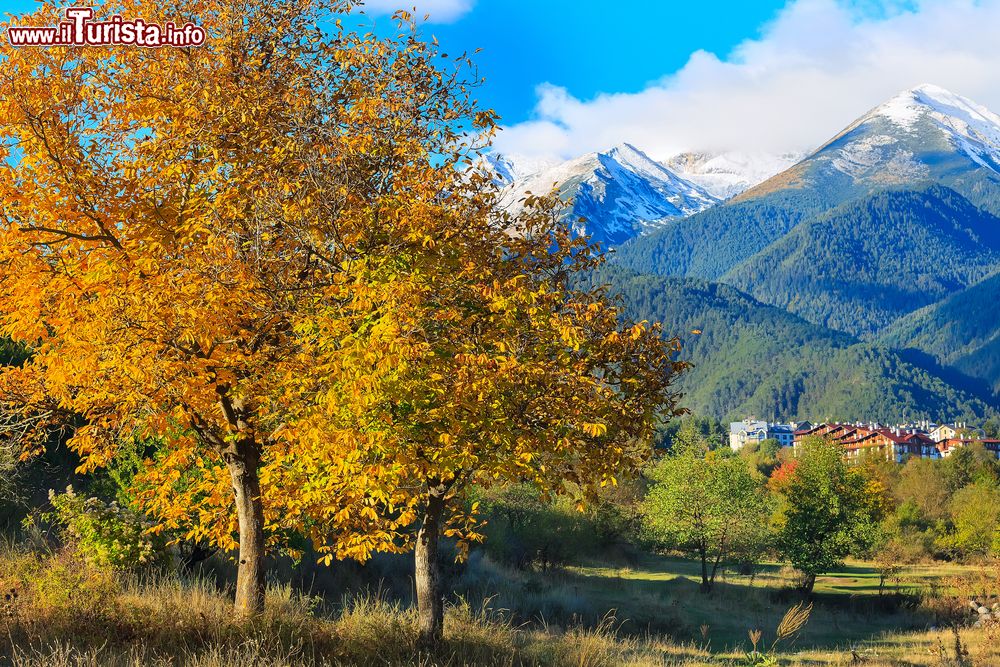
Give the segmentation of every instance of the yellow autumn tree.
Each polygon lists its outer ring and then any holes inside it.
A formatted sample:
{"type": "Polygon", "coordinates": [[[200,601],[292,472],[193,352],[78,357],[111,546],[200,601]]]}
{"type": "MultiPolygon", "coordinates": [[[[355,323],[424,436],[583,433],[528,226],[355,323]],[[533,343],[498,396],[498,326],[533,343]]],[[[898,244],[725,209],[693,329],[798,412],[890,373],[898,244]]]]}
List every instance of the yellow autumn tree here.
{"type": "MultiPolygon", "coordinates": [[[[410,298],[402,293],[400,254],[417,256],[460,227],[460,221],[430,214],[467,146],[459,133],[489,131],[493,116],[472,110],[457,68],[439,69],[436,52],[407,31],[390,38],[353,34],[332,21],[347,3],[312,0],[111,0],[97,7],[97,19],[118,15],[162,24],[194,22],[208,31],[205,45],[192,48],[78,47],[0,48],[0,324],[3,334],[28,346],[32,357],[21,366],[0,372],[4,433],[32,453],[53,427],[74,424],[67,445],[80,454],[84,472],[105,464],[129,438],[157,439],[162,445],[141,476],[140,503],[165,528],[239,552],[236,610],[251,615],[264,605],[264,550],[292,532],[313,533],[340,555],[364,556],[379,548],[398,549],[397,493],[370,466],[365,437],[326,439],[334,431],[358,433],[367,399],[410,351],[393,319],[382,317],[410,298]],[[300,450],[306,460],[323,460],[322,497],[284,471],[300,450]],[[309,408],[322,395],[336,403],[335,394],[357,399],[351,404],[309,408]],[[334,348],[338,354],[331,365],[311,364],[313,355],[334,348]]],[[[23,25],[54,25],[64,17],[55,2],[43,2],[36,12],[14,19],[23,25]]]]}
{"type": "MultiPolygon", "coordinates": [[[[393,359],[394,370],[379,377],[376,390],[366,393],[361,431],[369,437],[356,459],[371,479],[363,488],[385,488],[383,511],[395,524],[382,527],[396,549],[414,550],[421,641],[432,644],[440,638],[443,624],[443,588],[438,566],[440,537],[455,537],[463,547],[478,539],[476,508],[468,503],[471,487],[528,481],[545,494],[578,493],[581,502],[622,477],[636,474],[649,455],[657,421],[678,414],[677,397],[671,386],[685,365],[676,360],[677,340],[665,340],[658,326],[626,321],[603,292],[572,288],[584,273],[602,260],[584,239],[574,239],[560,218],[555,200],[532,197],[515,220],[506,214],[484,176],[454,183],[432,214],[463,222],[459,235],[439,239],[432,253],[399,253],[405,300],[395,303],[389,320],[396,332],[405,332],[406,352],[393,359]]],[[[301,455],[287,467],[288,475],[322,488],[330,462],[301,455]]],[[[325,405],[343,407],[338,395],[299,403],[321,412],[325,405]]],[[[322,363],[336,365],[340,349],[315,354],[322,363]]],[[[302,508],[307,515],[320,516],[321,507],[302,508]]],[[[325,546],[332,554],[342,552],[335,540],[325,546]]],[[[322,523],[317,523],[315,540],[322,540],[322,523]]],[[[323,418],[324,425],[337,429],[337,421],[323,418]]],[[[328,439],[343,439],[343,433],[329,433],[328,439]]]]}

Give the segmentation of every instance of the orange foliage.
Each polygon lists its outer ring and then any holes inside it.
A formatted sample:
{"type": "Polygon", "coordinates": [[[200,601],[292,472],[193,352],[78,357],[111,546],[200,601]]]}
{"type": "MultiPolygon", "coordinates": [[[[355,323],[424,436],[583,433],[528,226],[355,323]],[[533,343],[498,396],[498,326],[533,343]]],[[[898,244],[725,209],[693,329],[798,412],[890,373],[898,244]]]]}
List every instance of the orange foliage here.
{"type": "MultiPolygon", "coordinates": [[[[501,211],[487,178],[458,170],[493,131],[494,115],[471,104],[463,71],[439,68],[436,52],[405,27],[393,39],[317,30],[332,3],[205,0],[111,0],[98,12],[155,21],[194,21],[209,31],[206,46],[188,49],[1,47],[0,98],[0,330],[33,352],[25,367],[0,371],[1,405],[28,453],[36,450],[55,424],[78,423],[68,442],[88,471],[109,462],[121,442],[138,438],[162,443],[139,480],[139,502],[167,530],[241,551],[241,580],[260,579],[250,596],[262,595],[262,573],[253,567],[265,539],[277,546],[291,533],[307,534],[328,557],[366,557],[374,551],[408,549],[415,524],[432,496],[446,500],[446,534],[476,539],[475,515],[462,502],[467,486],[529,479],[548,491],[599,488],[636,469],[647,454],[656,417],[675,414],[676,340],[664,342],[656,325],[623,322],[602,294],[572,290],[569,277],[596,264],[592,248],[571,236],[555,217],[556,202],[534,196],[516,221],[501,211]]],[[[20,23],[55,24],[60,10],[47,2],[20,23]]]]}

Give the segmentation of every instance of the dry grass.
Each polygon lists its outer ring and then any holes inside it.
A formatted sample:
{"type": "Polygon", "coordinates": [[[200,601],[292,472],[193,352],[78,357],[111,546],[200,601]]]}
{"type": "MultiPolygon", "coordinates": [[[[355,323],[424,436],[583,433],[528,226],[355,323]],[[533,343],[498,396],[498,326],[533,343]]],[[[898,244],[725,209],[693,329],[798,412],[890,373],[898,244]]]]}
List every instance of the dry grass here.
{"type": "Polygon", "coordinates": [[[991,632],[968,628],[957,630],[957,638],[966,654],[960,654],[956,649],[956,630],[951,628],[924,632],[887,634],[874,640],[853,646],[847,646],[837,651],[822,651],[810,650],[797,653],[785,664],[792,665],[826,665],[835,666],[862,665],[868,667],[993,667],[1000,664],[1000,643],[991,632]]]}
{"type": "Polygon", "coordinates": [[[632,664],[665,664],[700,652],[669,644],[618,638],[614,618],[594,629],[527,628],[515,626],[510,615],[485,603],[476,609],[462,601],[447,608],[445,640],[438,650],[425,654],[416,650],[417,622],[415,611],[378,596],[353,597],[330,609],[318,599],[298,594],[286,585],[269,588],[265,613],[249,623],[232,620],[229,595],[204,580],[167,576],[122,576],[92,567],[67,550],[41,557],[25,552],[10,551],[0,556],[0,591],[5,591],[0,634],[0,663],[24,667],[143,666],[238,667],[312,667],[340,665],[551,665],[593,666],[632,664]]]}
{"type": "MultiPolygon", "coordinates": [[[[761,665],[748,659],[747,630],[759,627],[748,616],[741,646],[712,646],[712,627],[693,640],[677,641],[654,635],[639,636],[622,633],[622,622],[610,614],[596,626],[520,624],[493,599],[476,606],[460,601],[447,607],[445,640],[437,651],[422,654],[416,650],[416,616],[412,610],[378,595],[351,597],[336,605],[296,593],[288,585],[270,588],[264,615],[250,623],[232,621],[228,594],[205,581],[174,576],[118,576],[90,567],[63,550],[40,560],[34,553],[10,552],[0,555],[0,591],[5,591],[0,638],[0,663],[20,667],[182,667],[312,667],[350,665],[452,665],[584,667],[690,665],[761,665]]],[[[819,650],[780,644],[773,665],[910,665],[943,666],[1000,665],[1000,643],[994,629],[962,630],[957,638],[949,631],[888,632],[869,640],[819,650]]],[[[809,607],[791,605],[787,615],[763,626],[765,634],[774,633],[781,619],[781,637],[790,638],[819,620],[809,617],[809,607]]]]}
{"type": "Polygon", "coordinates": [[[352,665],[485,666],[546,665],[573,667],[683,664],[710,659],[706,652],[649,638],[619,638],[613,617],[596,629],[573,629],[515,627],[504,613],[457,604],[447,608],[445,640],[439,650],[423,654],[416,649],[416,617],[413,611],[376,597],[354,599],[340,613],[329,616],[315,612],[309,602],[293,596],[284,588],[270,590],[265,615],[253,623],[239,624],[228,620],[229,599],[200,583],[172,579],[128,585],[109,607],[106,619],[89,618],[90,627],[60,625],[42,633],[40,623],[23,623],[17,618],[8,618],[6,663],[19,667],[175,667],[310,667],[352,665]]]}

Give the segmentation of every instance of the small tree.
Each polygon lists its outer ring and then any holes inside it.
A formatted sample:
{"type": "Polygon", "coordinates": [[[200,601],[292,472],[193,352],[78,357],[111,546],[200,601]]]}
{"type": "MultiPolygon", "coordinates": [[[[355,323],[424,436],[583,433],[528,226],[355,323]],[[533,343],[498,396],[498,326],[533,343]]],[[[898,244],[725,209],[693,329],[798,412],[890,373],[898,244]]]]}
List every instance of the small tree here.
{"type": "Polygon", "coordinates": [[[748,443],[739,450],[738,454],[760,473],[765,476],[769,476],[780,463],[780,457],[782,448],[779,441],[775,439],[766,439],[758,443],[754,442],[748,443]]]}
{"type": "Polygon", "coordinates": [[[949,503],[952,491],[949,487],[949,481],[945,476],[944,462],[926,459],[913,458],[903,466],[898,483],[894,486],[894,494],[900,506],[906,505],[906,513],[928,526],[947,517],[949,503]]]}
{"type": "Polygon", "coordinates": [[[750,558],[759,556],[766,536],[769,511],[769,498],[760,478],[753,474],[743,459],[714,452],[705,455],[694,450],[687,450],[661,460],[649,476],[655,481],[644,503],[647,525],[652,534],[665,544],[694,554],[701,562],[701,590],[708,593],[714,584],[717,572],[735,555],[750,558]]]}
{"type": "Polygon", "coordinates": [[[843,558],[854,550],[866,547],[873,542],[877,533],[879,515],[883,500],[871,491],[861,470],[850,468],[843,459],[843,452],[838,444],[817,437],[807,439],[802,443],[800,455],[787,475],[779,468],[774,477],[781,483],[771,485],[779,492],[780,506],[775,520],[777,544],[782,554],[803,573],[802,590],[811,594],[818,575],[841,565],[843,558]]]}
{"type": "Polygon", "coordinates": [[[577,555],[583,538],[590,535],[584,517],[574,510],[571,503],[554,502],[539,496],[538,490],[530,484],[518,484],[487,490],[478,497],[481,512],[488,520],[486,534],[488,539],[485,547],[490,555],[519,569],[525,569],[537,565],[543,570],[563,562],[572,555],[577,555]]]}
{"type": "Polygon", "coordinates": [[[876,563],[879,574],[879,596],[883,595],[885,590],[886,584],[891,581],[898,581],[902,568],[901,560],[903,555],[896,542],[890,542],[877,554],[876,563]]]}
{"type": "Polygon", "coordinates": [[[1000,479],[1000,466],[995,455],[990,452],[979,442],[974,442],[969,445],[957,448],[940,464],[941,473],[950,493],[954,493],[960,489],[980,481],[995,483],[1000,479]]]}
{"type": "Polygon", "coordinates": [[[947,540],[960,555],[968,557],[983,557],[992,553],[1000,552],[1000,491],[995,484],[984,481],[980,481],[964,488],[955,493],[950,506],[950,515],[955,529],[947,540]]]}
{"type": "Polygon", "coordinates": [[[720,425],[710,418],[702,418],[694,416],[689,416],[679,420],[666,429],[666,440],[671,452],[676,453],[690,449],[705,451],[716,449],[722,446],[722,435],[720,425]]]}

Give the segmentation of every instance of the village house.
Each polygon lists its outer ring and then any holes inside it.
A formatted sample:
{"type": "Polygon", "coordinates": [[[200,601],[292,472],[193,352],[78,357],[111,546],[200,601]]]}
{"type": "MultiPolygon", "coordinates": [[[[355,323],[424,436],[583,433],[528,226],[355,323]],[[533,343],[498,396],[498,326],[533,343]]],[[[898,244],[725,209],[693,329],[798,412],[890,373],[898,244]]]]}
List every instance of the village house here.
{"type": "Polygon", "coordinates": [[[929,436],[936,442],[941,442],[956,439],[977,439],[986,436],[982,430],[969,428],[965,422],[953,424],[943,424],[930,431],[929,436]]]}
{"type": "Polygon", "coordinates": [[[770,423],[749,417],[743,421],[730,423],[730,446],[734,451],[738,451],[748,444],[752,443],[759,444],[765,440],[770,439],[777,440],[781,447],[790,447],[794,445],[795,432],[803,428],[810,428],[811,424],[807,422],[777,423],[770,423]]]}
{"type": "Polygon", "coordinates": [[[943,440],[936,443],[936,446],[940,453],[941,457],[946,457],[953,453],[955,449],[968,446],[977,443],[982,444],[984,448],[998,458],[1000,458],[1000,439],[982,438],[966,438],[958,437],[943,440]]]}
{"type": "Polygon", "coordinates": [[[846,460],[853,462],[876,459],[901,463],[912,457],[934,459],[946,457],[956,448],[970,445],[975,442],[982,443],[986,448],[1000,459],[1000,440],[988,439],[979,436],[977,431],[966,428],[964,424],[957,424],[937,426],[925,423],[918,426],[911,425],[890,427],[874,423],[836,423],[827,423],[796,430],[794,437],[794,446],[798,447],[804,438],[818,436],[838,443],[844,448],[846,460]],[[934,435],[943,436],[953,432],[960,435],[935,440],[934,435]],[[930,434],[919,426],[932,427],[930,434]],[[970,433],[973,437],[962,437],[961,433],[970,433]]]}

